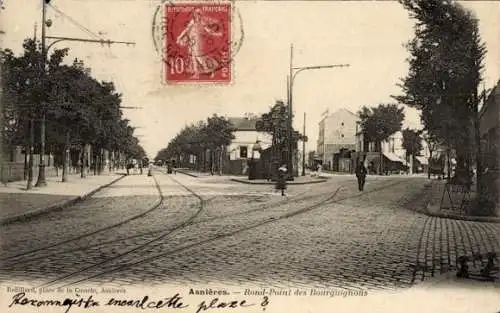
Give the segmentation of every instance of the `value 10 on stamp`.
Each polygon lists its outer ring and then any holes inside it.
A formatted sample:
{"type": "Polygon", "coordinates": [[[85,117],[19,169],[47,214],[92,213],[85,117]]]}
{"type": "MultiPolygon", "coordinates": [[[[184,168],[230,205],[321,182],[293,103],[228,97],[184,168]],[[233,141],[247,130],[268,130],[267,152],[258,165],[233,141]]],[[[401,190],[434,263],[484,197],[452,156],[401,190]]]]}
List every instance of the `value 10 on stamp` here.
{"type": "Polygon", "coordinates": [[[232,78],[231,55],[231,16],[232,12],[231,3],[183,3],[167,2],[164,6],[164,10],[166,25],[164,42],[166,54],[164,60],[164,78],[167,83],[230,83],[232,78]]]}

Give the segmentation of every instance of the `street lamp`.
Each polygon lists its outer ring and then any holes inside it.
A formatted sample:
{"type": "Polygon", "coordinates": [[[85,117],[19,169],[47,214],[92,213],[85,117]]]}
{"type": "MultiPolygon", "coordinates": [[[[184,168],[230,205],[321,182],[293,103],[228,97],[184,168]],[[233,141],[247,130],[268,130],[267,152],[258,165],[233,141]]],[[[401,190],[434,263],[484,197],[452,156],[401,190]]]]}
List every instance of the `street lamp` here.
{"type": "Polygon", "coordinates": [[[293,118],[293,91],[294,81],[297,75],[301,72],[309,70],[348,67],[351,65],[347,64],[321,65],[313,66],[293,67],[293,45],[291,45],[290,56],[290,72],[289,76],[288,97],[289,114],[288,115],[289,120],[288,123],[288,166],[289,172],[291,176],[290,179],[293,180],[293,170],[292,153],[293,147],[292,140],[293,118]]]}
{"type": "MultiPolygon", "coordinates": [[[[37,187],[45,186],[47,185],[45,177],[45,162],[44,158],[45,150],[45,129],[46,125],[45,120],[45,101],[44,96],[42,96],[41,103],[42,116],[41,117],[41,126],[40,132],[41,136],[40,141],[39,171],[38,175],[38,179],[35,185],[37,187]]],[[[41,65],[42,76],[40,81],[42,85],[42,91],[45,87],[46,73],[46,58],[47,58],[45,45],[46,39],[46,27],[50,27],[52,25],[52,21],[46,19],[46,7],[50,0],[42,0],[42,23],[41,46],[41,52],[42,54],[40,67],[41,65]]]]}

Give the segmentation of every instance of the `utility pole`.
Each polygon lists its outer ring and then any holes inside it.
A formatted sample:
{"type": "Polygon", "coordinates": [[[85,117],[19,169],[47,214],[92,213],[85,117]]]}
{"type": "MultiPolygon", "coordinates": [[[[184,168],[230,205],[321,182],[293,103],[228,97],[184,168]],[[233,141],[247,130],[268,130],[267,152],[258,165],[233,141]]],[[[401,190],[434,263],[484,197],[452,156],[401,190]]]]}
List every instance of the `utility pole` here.
{"type": "Polygon", "coordinates": [[[308,70],[313,70],[330,68],[334,68],[349,67],[349,64],[322,65],[315,66],[293,67],[293,43],[290,48],[290,67],[289,80],[288,89],[289,87],[288,96],[289,115],[288,128],[288,135],[289,139],[288,144],[288,169],[289,173],[292,173],[290,180],[293,180],[293,174],[292,147],[293,149],[292,140],[293,118],[293,95],[294,79],[300,72],[308,70]]]}
{"type": "MultiPolygon", "coordinates": [[[[46,26],[49,27],[53,24],[51,21],[46,19],[46,9],[51,0],[42,0],[42,22],[41,47],[42,51],[41,70],[42,76],[41,78],[42,90],[44,90],[45,81],[47,78],[46,63],[48,54],[47,53],[51,46],[58,42],[63,41],[91,42],[111,45],[112,44],[130,44],[135,45],[135,42],[115,41],[101,39],[97,40],[80,38],[64,37],[54,37],[46,36],[46,26]],[[46,49],[46,39],[55,39],[54,40],[46,49]]],[[[40,99],[41,113],[41,121],[40,132],[41,136],[40,145],[40,161],[38,177],[35,187],[47,186],[45,175],[45,164],[44,160],[45,154],[45,139],[46,117],[45,113],[46,105],[45,101],[46,99],[45,95],[40,99]]]]}
{"type": "MultiPolygon", "coordinates": [[[[41,132],[40,145],[39,168],[38,179],[35,186],[38,187],[46,186],[45,173],[45,162],[44,158],[45,152],[45,125],[46,127],[45,118],[45,93],[43,93],[42,99],[40,99],[40,109],[42,110],[41,117],[41,132]]],[[[46,55],[45,47],[46,25],[46,4],[51,0],[42,0],[42,20],[41,43],[42,56],[40,65],[41,69],[42,76],[40,81],[41,85],[41,90],[44,92],[45,88],[46,70],[45,71],[46,55]]]]}
{"type": "MultiPolygon", "coordinates": [[[[30,107],[29,116],[29,140],[28,147],[24,153],[29,155],[28,160],[27,186],[27,190],[32,189],[33,185],[33,169],[34,163],[33,165],[34,151],[34,115],[34,111],[32,107],[30,107]]],[[[37,25],[35,22],[34,29],[34,42],[36,42],[37,25]]],[[[35,82],[29,82],[32,84],[35,82]]]]}
{"type": "Polygon", "coordinates": [[[293,105],[292,101],[293,101],[292,97],[293,79],[293,44],[290,45],[290,68],[288,88],[288,129],[288,145],[287,162],[288,180],[294,180],[293,162],[292,158],[293,152],[292,133],[293,127],[293,105]]]}
{"type": "Polygon", "coordinates": [[[305,176],[305,163],[306,165],[305,159],[306,153],[305,155],[305,150],[306,134],[306,112],[304,112],[303,127],[303,136],[302,145],[303,143],[302,149],[303,153],[302,160],[302,176],[305,176]]]}

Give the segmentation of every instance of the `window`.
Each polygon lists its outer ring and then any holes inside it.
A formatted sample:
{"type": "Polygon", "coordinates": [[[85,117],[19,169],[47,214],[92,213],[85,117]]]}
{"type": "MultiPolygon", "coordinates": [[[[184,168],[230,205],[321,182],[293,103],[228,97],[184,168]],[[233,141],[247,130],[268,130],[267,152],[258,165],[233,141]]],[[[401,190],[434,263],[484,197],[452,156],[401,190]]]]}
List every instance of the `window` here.
{"type": "Polygon", "coordinates": [[[240,146],[240,158],[247,158],[247,147],[245,146],[240,146]]]}
{"type": "Polygon", "coordinates": [[[344,122],[343,123],[342,121],[341,126],[344,126],[344,122]]]}
{"type": "Polygon", "coordinates": [[[344,134],[341,134],[341,138],[344,138],[344,134]]]}

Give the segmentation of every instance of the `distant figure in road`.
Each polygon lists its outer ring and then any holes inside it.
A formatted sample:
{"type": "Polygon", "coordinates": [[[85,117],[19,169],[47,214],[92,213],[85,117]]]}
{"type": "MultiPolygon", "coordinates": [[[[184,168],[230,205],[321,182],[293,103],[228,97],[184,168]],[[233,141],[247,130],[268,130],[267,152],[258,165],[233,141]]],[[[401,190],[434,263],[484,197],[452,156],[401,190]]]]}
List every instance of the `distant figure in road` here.
{"type": "Polygon", "coordinates": [[[358,183],[358,187],[359,191],[363,191],[365,183],[366,175],[367,175],[367,171],[364,165],[362,160],[360,160],[356,168],[355,172],[357,179],[358,183]]]}
{"type": "Polygon", "coordinates": [[[287,188],[286,183],[286,176],[287,170],[286,165],[282,165],[278,170],[278,176],[276,182],[276,188],[277,190],[281,190],[281,195],[284,196],[285,196],[285,189],[287,188]]]}
{"type": "Polygon", "coordinates": [[[130,175],[130,169],[133,169],[134,166],[132,162],[130,160],[126,165],[127,175],[130,175]]]}

